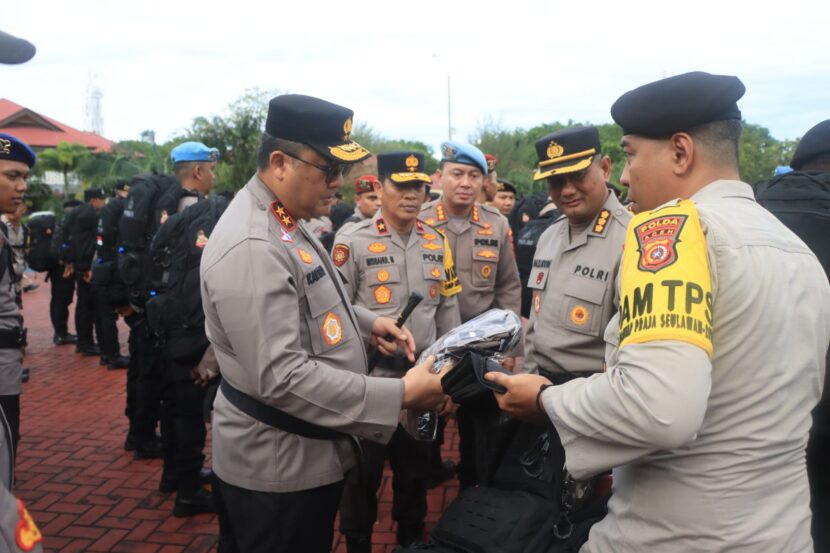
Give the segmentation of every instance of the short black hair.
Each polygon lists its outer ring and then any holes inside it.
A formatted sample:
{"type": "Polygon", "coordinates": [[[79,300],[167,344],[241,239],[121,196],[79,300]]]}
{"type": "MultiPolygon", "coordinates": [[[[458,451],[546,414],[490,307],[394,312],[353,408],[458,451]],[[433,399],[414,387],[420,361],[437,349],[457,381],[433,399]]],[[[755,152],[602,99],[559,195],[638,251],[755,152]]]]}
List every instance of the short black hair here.
{"type": "Polygon", "coordinates": [[[275,151],[282,151],[296,156],[300,154],[307,146],[303,144],[275,137],[265,132],[262,136],[259,149],[257,155],[257,167],[260,171],[269,167],[271,154],[275,151]]]}
{"type": "Polygon", "coordinates": [[[825,172],[830,171],[830,153],[826,153],[814,157],[803,163],[798,169],[800,171],[818,171],[825,172]]]}
{"type": "Polygon", "coordinates": [[[737,168],[739,161],[739,151],[740,139],[743,128],[741,120],[737,119],[729,119],[703,124],[690,130],[689,134],[698,144],[703,146],[708,158],[720,165],[737,168]]]}

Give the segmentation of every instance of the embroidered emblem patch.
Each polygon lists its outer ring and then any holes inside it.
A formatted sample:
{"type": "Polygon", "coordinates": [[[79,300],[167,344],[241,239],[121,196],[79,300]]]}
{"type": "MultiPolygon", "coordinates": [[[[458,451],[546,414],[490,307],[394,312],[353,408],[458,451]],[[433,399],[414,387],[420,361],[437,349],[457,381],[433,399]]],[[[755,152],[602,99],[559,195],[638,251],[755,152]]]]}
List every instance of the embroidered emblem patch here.
{"type": "Polygon", "coordinates": [[[380,242],[373,242],[368,246],[368,250],[373,253],[382,253],[386,251],[388,247],[384,244],[380,242]]]}
{"type": "Polygon", "coordinates": [[[638,225],[635,229],[635,233],[638,243],[638,250],[640,254],[638,265],[639,270],[655,273],[662,269],[671,265],[677,260],[677,244],[679,235],[688,217],[680,214],[657,217],[638,225]]]}
{"type": "Polygon", "coordinates": [[[479,213],[478,206],[474,204],[473,206],[472,213],[471,217],[473,222],[478,222],[480,221],[480,217],[479,213]]]}
{"type": "Polygon", "coordinates": [[[337,244],[332,251],[332,257],[333,261],[337,267],[339,267],[346,263],[349,258],[350,251],[349,247],[343,244],[337,244]]]}
{"type": "Polygon", "coordinates": [[[432,242],[429,242],[422,245],[422,248],[430,250],[437,250],[441,249],[441,245],[436,244],[432,242]]]}
{"type": "Polygon", "coordinates": [[[434,299],[437,296],[438,292],[438,288],[437,284],[432,284],[430,287],[429,291],[430,297],[434,299]]]}
{"type": "Polygon", "coordinates": [[[534,295],[534,309],[537,314],[540,312],[541,302],[540,292],[535,292],[534,295]]]}
{"type": "Polygon", "coordinates": [[[374,297],[378,304],[386,304],[390,302],[392,296],[391,291],[387,286],[381,285],[376,288],[374,292],[374,297]]]}
{"type": "Polygon", "coordinates": [[[492,266],[488,264],[486,264],[481,267],[480,272],[481,276],[486,279],[487,277],[488,279],[492,272],[492,266]]]}
{"type": "Polygon", "coordinates": [[[419,163],[418,159],[415,155],[411,155],[405,159],[405,164],[409,172],[413,172],[417,171],[419,163]]]}
{"type": "Polygon", "coordinates": [[[204,231],[204,230],[200,229],[197,234],[197,237],[195,243],[195,247],[202,249],[208,244],[209,240],[204,231]]]}
{"type": "Polygon", "coordinates": [[[537,276],[536,280],[536,284],[539,285],[542,283],[544,276],[544,272],[542,271],[540,271],[537,276]]]}
{"type": "Polygon", "coordinates": [[[307,264],[311,264],[313,261],[313,257],[310,253],[306,251],[301,248],[298,248],[297,251],[299,257],[303,263],[307,264]]]}
{"type": "Polygon", "coordinates": [[[296,227],[296,222],[279,201],[275,200],[271,205],[272,213],[285,231],[293,231],[296,227]]]}
{"type": "Polygon", "coordinates": [[[425,220],[425,224],[426,223],[429,225],[434,225],[435,223],[435,222],[434,218],[430,217],[425,220]]]}
{"type": "Polygon", "coordinates": [[[570,318],[573,323],[579,326],[583,326],[588,322],[589,318],[589,314],[586,308],[581,305],[577,305],[571,310],[570,314],[570,318]]]}
{"type": "Polygon", "coordinates": [[[382,218],[380,218],[376,220],[375,225],[377,230],[380,235],[385,235],[389,234],[388,227],[385,222],[382,218]]]}
{"type": "Polygon", "coordinates": [[[565,149],[555,141],[551,141],[547,148],[546,152],[549,159],[553,159],[558,157],[562,155],[565,149]]]}
{"type": "Polygon", "coordinates": [[[323,324],[321,329],[323,337],[327,345],[332,346],[337,344],[342,341],[342,327],[340,318],[332,312],[329,312],[324,319],[323,324]]]}
{"type": "Polygon", "coordinates": [[[594,229],[593,229],[595,233],[602,233],[604,230],[610,215],[610,211],[603,209],[600,213],[596,222],[594,229]]]}
{"type": "Polygon", "coordinates": [[[386,282],[389,280],[390,276],[388,271],[384,269],[382,269],[377,272],[377,280],[380,282],[386,282]]]}
{"type": "Polygon", "coordinates": [[[495,233],[491,230],[486,228],[478,231],[477,234],[487,236],[492,235],[495,233]]]}
{"type": "Polygon", "coordinates": [[[280,227],[279,229],[280,233],[280,240],[286,243],[293,243],[293,239],[291,236],[284,228],[280,227]]]}
{"type": "Polygon", "coordinates": [[[441,270],[436,267],[434,267],[431,271],[431,276],[435,278],[440,278],[441,276],[441,270]]]}
{"type": "Polygon", "coordinates": [[[498,256],[497,255],[496,253],[490,250],[478,250],[475,255],[478,257],[489,259],[494,259],[498,256]]]}
{"type": "Polygon", "coordinates": [[[431,241],[436,239],[438,235],[430,233],[425,233],[423,236],[425,240],[431,241]]]}
{"type": "Polygon", "coordinates": [[[16,526],[15,533],[17,545],[22,551],[32,551],[38,543],[42,542],[43,536],[21,500],[18,500],[18,514],[20,519],[16,526]]]}
{"type": "Polygon", "coordinates": [[[343,140],[346,141],[350,140],[350,134],[353,128],[353,124],[352,117],[349,117],[344,123],[343,130],[344,134],[343,136],[343,140]]]}

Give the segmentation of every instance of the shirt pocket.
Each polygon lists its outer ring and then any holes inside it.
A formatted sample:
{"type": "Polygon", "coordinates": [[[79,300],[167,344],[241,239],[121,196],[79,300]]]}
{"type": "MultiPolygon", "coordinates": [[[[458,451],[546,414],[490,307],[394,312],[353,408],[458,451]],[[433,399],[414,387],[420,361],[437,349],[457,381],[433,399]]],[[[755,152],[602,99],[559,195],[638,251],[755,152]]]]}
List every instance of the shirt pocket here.
{"type": "Polygon", "coordinates": [[[305,288],[308,313],[304,316],[310,339],[312,352],[317,356],[341,346],[347,341],[352,338],[349,334],[352,328],[348,313],[334,284],[331,279],[330,275],[305,288]]]}
{"type": "Polygon", "coordinates": [[[564,297],[562,319],[566,328],[572,331],[593,336],[599,336],[604,331],[603,314],[603,302],[606,291],[606,282],[573,277],[565,283],[563,293],[564,297]]]}
{"type": "Polygon", "coordinates": [[[496,273],[499,260],[500,250],[496,248],[488,247],[475,247],[473,251],[473,257],[471,281],[474,288],[482,289],[493,288],[495,283],[496,273]]]}
{"type": "Polygon", "coordinates": [[[421,292],[424,296],[423,304],[430,305],[434,305],[439,303],[440,299],[440,295],[441,283],[445,277],[443,265],[429,264],[423,264],[423,277],[425,289],[421,292]]]}
{"type": "Polygon", "coordinates": [[[368,307],[373,310],[399,306],[401,301],[400,295],[402,294],[401,277],[399,266],[394,265],[386,265],[378,267],[374,267],[367,270],[367,286],[369,290],[368,307]]]}

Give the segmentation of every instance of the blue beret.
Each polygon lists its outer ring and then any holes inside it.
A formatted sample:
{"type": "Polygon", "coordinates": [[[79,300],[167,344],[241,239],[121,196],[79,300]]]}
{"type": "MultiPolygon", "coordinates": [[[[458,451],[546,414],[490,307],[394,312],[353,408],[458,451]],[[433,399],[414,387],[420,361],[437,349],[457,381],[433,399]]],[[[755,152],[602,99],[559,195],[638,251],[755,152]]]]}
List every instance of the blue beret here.
{"type": "Polygon", "coordinates": [[[441,144],[442,160],[462,164],[475,166],[479,168],[484,175],[488,174],[488,167],[486,159],[483,153],[476,147],[468,143],[452,141],[448,141],[441,144]]]}
{"type": "Polygon", "coordinates": [[[171,152],[171,158],[174,163],[200,161],[209,161],[214,162],[219,159],[219,153],[217,148],[210,148],[199,142],[184,142],[174,148],[171,152]]]}
{"type": "Polygon", "coordinates": [[[18,139],[10,135],[6,134],[0,133],[0,160],[16,161],[24,163],[31,168],[35,165],[36,156],[33,150],[27,145],[18,139]]]}
{"type": "Polygon", "coordinates": [[[819,156],[823,155],[830,154],[830,120],[825,120],[812,127],[800,140],[791,160],[790,165],[793,169],[800,170],[804,164],[819,156]]]}
{"type": "Polygon", "coordinates": [[[641,86],[624,94],[612,105],[611,114],[615,122],[623,128],[623,134],[643,136],[649,138],[666,138],[677,132],[688,131],[695,127],[711,122],[742,118],[736,102],[745,94],[745,87],[737,77],[711,74],[697,71],[670,77],[641,86]]]}

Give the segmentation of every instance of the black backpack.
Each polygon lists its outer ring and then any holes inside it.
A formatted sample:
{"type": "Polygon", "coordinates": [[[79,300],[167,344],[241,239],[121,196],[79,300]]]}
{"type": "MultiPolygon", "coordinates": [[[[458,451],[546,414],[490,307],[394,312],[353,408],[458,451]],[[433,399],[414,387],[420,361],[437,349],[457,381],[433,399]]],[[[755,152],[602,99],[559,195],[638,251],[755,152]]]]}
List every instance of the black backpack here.
{"type": "Polygon", "coordinates": [[[119,276],[128,289],[129,303],[143,309],[146,302],[153,278],[153,267],[148,254],[149,247],[154,235],[169,216],[176,213],[179,201],[184,194],[179,180],[172,176],[161,174],[144,174],[133,178],[130,187],[130,191],[119,222],[119,237],[121,244],[118,250],[118,259],[117,263],[119,276]]]}
{"type": "Polygon", "coordinates": [[[148,321],[156,332],[167,336],[169,342],[176,339],[177,344],[169,349],[176,358],[186,358],[208,346],[204,331],[204,312],[202,306],[199,269],[202,253],[215,226],[229,204],[229,199],[213,194],[208,199],[197,202],[181,212],[170,217],[161,227],[150,245],[149,254],[155,267],[158,278],[153,281],[146,307],[148,321]]]}
{"type": "Polygon", "coordinates": [[[115,196],[99,211],[99,216],[96,240],[96,253],[95,260],[92,266],[92,284],[100,301],[105,304],[117,306],[129,303],[126,287],[120,278],[117,266],[117,253],[120,241],[119,236],[119,223],[126,202],[124,198],[115,196]]]}
{"type": "Polygon", "coordinates": [[[57,265],[57,256],[53,254],[52,244],[56,226],[56,217],[52,214],[43,214],[31,218],[28,223],[29,232],[28,239],[25,250],[25,258],[26,262],[31,269],[38,272],[42,272],[49,271],[57,265]]]}

